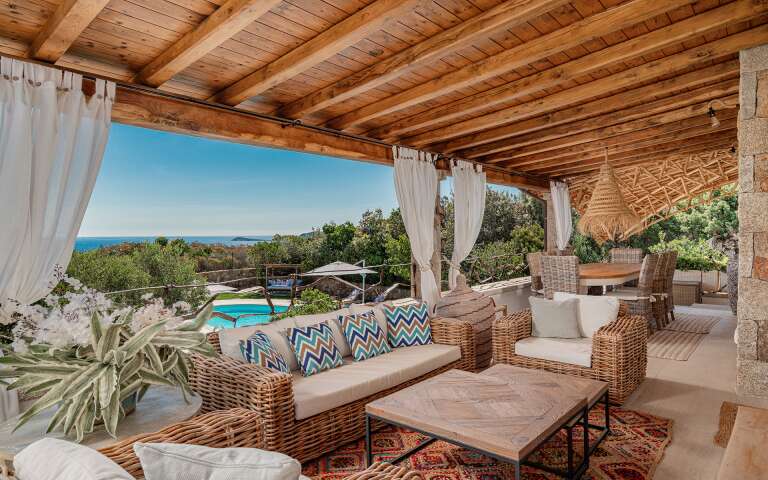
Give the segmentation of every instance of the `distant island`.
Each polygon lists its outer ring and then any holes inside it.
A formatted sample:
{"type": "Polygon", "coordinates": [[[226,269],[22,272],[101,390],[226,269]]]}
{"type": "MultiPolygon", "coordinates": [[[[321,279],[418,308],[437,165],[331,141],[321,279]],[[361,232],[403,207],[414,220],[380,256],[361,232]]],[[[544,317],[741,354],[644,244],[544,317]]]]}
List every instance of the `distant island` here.
{"type": "Polygon", "coordinates": [[[245,242],[261,242],[266,240],[258,238],[243,237],[239,236],[234,238],[230,241],[245,242]]]}

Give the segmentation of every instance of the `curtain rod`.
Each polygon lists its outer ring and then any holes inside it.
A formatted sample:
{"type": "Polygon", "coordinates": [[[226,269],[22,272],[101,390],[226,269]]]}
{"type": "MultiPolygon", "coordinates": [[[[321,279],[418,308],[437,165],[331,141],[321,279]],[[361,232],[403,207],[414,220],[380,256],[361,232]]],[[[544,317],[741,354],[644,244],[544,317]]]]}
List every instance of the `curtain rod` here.
{"type": "MultiPolygon", "coordinates": [[[[413,148],[407,145],[395,144],[369,137],[345,132],[321,126],[305,124],[297,119],[290,119],[249,111],[238,109],[232,106],[209,102],[184,95],[161,91],[157,88],[110,78],[100,75],[73,68],[61,66],[33,59],[21,57],[11,54],[0,53],[0,55],[20,61],[39,65],[63,71],[68,71],[82,75],[84,79],[95,80],[102,80],[114,82],[118,87],[160,97],[220,110],[249,116],[288,127],[302,128],[327,134],[388,148],[395,146],[413,148]]],[[[437,160],[444,159],[448,160],[455,159],[462,160],[481,167],[486,171],[494,171],[499,173],[540,179],[541,177],[524,172],[503,169],[498,167],[469,159],[448,155],[430,150],[416,149],[437,155],[437,160]]]]}

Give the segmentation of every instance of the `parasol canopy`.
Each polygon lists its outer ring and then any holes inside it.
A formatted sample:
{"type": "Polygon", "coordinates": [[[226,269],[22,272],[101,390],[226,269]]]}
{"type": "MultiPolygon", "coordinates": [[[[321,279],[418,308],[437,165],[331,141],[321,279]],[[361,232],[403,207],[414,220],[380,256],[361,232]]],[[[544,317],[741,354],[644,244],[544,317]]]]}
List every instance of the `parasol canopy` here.
{"type": "Polygon", "coordinates": [[[324,266],[312,270],[303,274],[303,276],[331,276],[354,275],[376,274],[377,272],[358,265],[353,265],[345,262],[337,261],[324,266]]]}
{"type": "Polygon", "coordinates": [[[615,176],[613,169],[609,164],[606,155],[606,161],[602,167],[586,210],[579,220],[578,229],[581,233],[592,237],[600,244],[610,240],[616,240],[621,234],[640,222],[639,218],[627,205],[615,176]]]}

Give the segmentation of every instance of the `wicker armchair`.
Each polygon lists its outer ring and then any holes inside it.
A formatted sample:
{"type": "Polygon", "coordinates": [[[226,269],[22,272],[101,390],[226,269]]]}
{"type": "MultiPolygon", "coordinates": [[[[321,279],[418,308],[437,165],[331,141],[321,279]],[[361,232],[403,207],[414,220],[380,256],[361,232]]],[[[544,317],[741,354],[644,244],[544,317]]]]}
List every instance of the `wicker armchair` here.
{"type": "MultiPolygon", "coordinates": [[[[157,432],[130,437],[108,447],[100,449],[101,453],[110,458],[138,480],[144,479],[144,475],[139,461],[133,450],[133,445],[138,442],[149,443],[177,443],[198,445],[219,448],[242,447],[264,449],[264,429],[257,412],[244,409],[231,409],[233,410],[211,412],[181,423],[169,426],[157,432]]],[[[416,480],[422,478],[419,474],[402,467],[394,466],[385,462],[376,462],[365,470],[345,478],[344,480],[416,480]]]]}
{"type": "MultiPolygon", "coordinates": [[[[430,377],[451,369],[475,371],[475,336],[471,323],[447,318],[433,318],[431,322],[432,338],[435,343],[459,346],[461,351],[460,359],[422,376],[367,397],[301,420],[296,419],[291,375],[277,372],[223,356],[211,357],[193,355],[190,382],[192,389],[203,398],[202,408],[203,412],[243,408],[257,412],[264,423],[266,449],[282,452],[304,462],[318,457],[364,435],[364,410],[367,403],[430,377]]],[[[209,334],[209,342],[220,352],[218,333],[209,334]]]]}
{"type": "Polygon", "coordinates": [[[610,250],[610,263],[619,263],[623,264],[636,263],[641,263],[643,260],[643,250],[639,248],[614,248],[610,250]]]}
{"type": "Polygon", "coordinates": [[[541,259],[544,254],[543,252],[533,252],[527,254],[526,257],[529,269],[531,280],[531,288],[535,295],[543,295],[542,270],[541,259]]]}
{"type": "Polygon", "coordinates": [[[621,404],[645,380],[647,360],[647,330],[646,321],[643,317],[628,314],[626,306],[622,306],[617,319],[609,324],[601,327],[592,339],[592,358],[591,367],[587,367],[559,362],[523,356],[515,354],[515,345],[518,341],[531,336],[532,320],[530,309],[526,309],[495,321],[493,327],[493,349],[494,361],[526,368],[537,369],[606,381],[609,385],[609,397],[611,402],[621,404]]]}

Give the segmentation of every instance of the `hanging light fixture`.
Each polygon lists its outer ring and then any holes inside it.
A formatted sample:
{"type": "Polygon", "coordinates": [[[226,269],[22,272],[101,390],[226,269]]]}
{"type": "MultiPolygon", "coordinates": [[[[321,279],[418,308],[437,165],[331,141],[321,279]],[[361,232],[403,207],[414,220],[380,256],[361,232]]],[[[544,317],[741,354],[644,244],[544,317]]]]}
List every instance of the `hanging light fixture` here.
{"type": "Polygon", "coordinates": [[[622,234],[640,222],[638,216],[627,206],[613,170],[608,161],[607,149],[605,149],[605,162],[601,169],[586,210],[580,219],[577,228],[582,234],[593,237],[600,245],[609,240],[618,240],[622,234]]]}
{"type": "Polygon", "coordinates": [[[721,124],[719,119],[716,117],[717,113],[714,107],[714,103],[719,103],[723,108],[727,106],[721,101],[716,99],[708,102],[708,109],[707,113],[710,118],[710,121],[712,128],[718,128],[721,124]]]}

